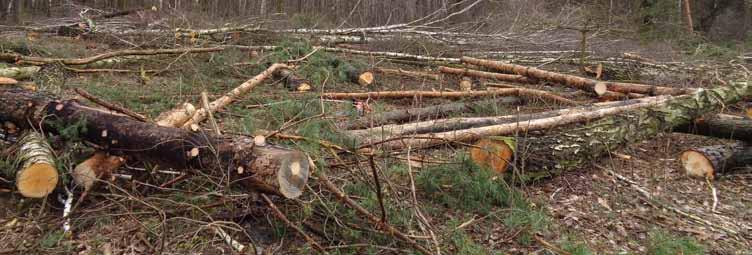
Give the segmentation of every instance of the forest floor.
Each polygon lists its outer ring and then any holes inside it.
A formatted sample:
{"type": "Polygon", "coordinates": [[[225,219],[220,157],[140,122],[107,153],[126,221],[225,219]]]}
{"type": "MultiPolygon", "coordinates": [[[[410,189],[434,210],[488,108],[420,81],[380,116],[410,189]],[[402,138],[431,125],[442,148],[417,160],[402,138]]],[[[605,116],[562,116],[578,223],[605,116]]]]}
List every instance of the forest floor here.
{"type": "MultiPolygon", "coordinates": [[[[702,136],[668,133],[647,141],[635,143],[589,164],[553,177],[522,184],[507,178],[484,175],[467,160],[466,147],[447,145],[432,149],[398,153],[375,159],[382,179],[388,221],[430,249],[446,254],[747,254],[752,248],[752,171],[745,170],[718,177],[712,183],[687,177],[680,165],[677,154],[688,148],[731,142],[702,136]],[[717,210],[712,211],[714,201],[710,185],[717,190],[717,210]],[[410,157],[441,164],[419,165],[410,157]]],[[[217,186],[196,173],[167,187],[159,187],[177,176],[135,170],[144,166],[130,165],[119,171],[134,176],[131,180],[118,179],[92,193],[75,210],[71,218],[73,236],[62,235],[62,210],[56,194],[44,201],[24,199],[7,189],[0,197],[0,253],[129,254],[207,254],[234,253],[210,228],[222,225],[238,242],[262,248],[265,254],[305,254],[314,252],[308,243],[273,215],[261,198],[240,188],[217,186]]],[[[65,74],[62,97],[76,97],[75,87],[153,118],[184,102],[200,102],[200,92],[206,90],[213,99],[262,71],[274,52],[258,52],[260,56],[249,56],[248,52],[229,50],[216,53],[159,56],[115,67],[136,71],[132,73],[65,74]],[[157,75],[143,70],[165,69],[157,75]]],[[[350,101],[321,101],[317,93],[398,90],[457,90],[458,79],[447,75],[441,82],[377,73],[377,82],[367,88],[338,78],[332,73],[313,71],[302,75],[313,81],[315,91],[303,93],[287,91],[279,81],[268,81],[215,115],[224,133],[252,135],[259,130],[276,130],[292,122],[298,122],[285,132],[347,145],[337,134],[337,124],[359,118],[350,101]]],[[[294,200],[274,199],[285,214],[333,254],[376,254],[411,253],[410,247],[368,223],[338,201],[313,178],[303,196],[294,200]]],[[[355,46],[363,49],[457,57],[470,50],[523,51],[577,50],[580,34],[566,29],[518,35],[508,40],[467,46],[398,39],[355,46]]],[[[340,159],[311,142],[276,140],[271,141],[307,151],[336,184],[375,215],[381,214],[367,158],[345,154],[340,159]]],[[[670,45],[596,34],[588,46],[595,56],[608,57],[630,52],[660,61],[682,61],[695,65],[724,65],[728,59],[684,52],[670,45]]],[[[37,56],[80,57],[126,48],[110,38],[82,39],[43,37],[3,35],[4,47],[27,47],[37,56]]],[[[678,87],[708,87],[714,84],[717,72],[667,73],[646,77],[619,77],[651,84],[674,84],[678,87]]],[[[484,116],[546,111],[565,107],[540,100],[529,100],[519,105],[495,105],[452,116],[484,116]]],[[[389,110],[440,104],[451,100],[410,98],[371,100],[372,114],[389,110]]],[[[371,57],[337,54],[337,58],[365,63],[369,66],[430,72],[434,66],[418,66],[371,57]]],[[[71,145],[59,155],[64,168],[70,168],[91,151],[71,145]]],[[[581,76],[578,66],[554,62],[540,64],[542,68],[581,76]]],[[[286,40],[250,37],[237,39],[234,43],[252,45],[290,43],[286,40]]],[[[548,83],[530,86],[558,92],[574,91],[548,83]]],[[[300,65],[299,70],[315,70],[313,61],[300,65]]],[[[474,80],[474,90],[485,90],[482,80],[474,80]]],[[[739,108],[730,105],[724,113],[739,114],[739,108]]],[[[582,94],[576,100],[596,102],[582,94]]],[[[577,57],[577,52],[553,57],[577,57]]]]}

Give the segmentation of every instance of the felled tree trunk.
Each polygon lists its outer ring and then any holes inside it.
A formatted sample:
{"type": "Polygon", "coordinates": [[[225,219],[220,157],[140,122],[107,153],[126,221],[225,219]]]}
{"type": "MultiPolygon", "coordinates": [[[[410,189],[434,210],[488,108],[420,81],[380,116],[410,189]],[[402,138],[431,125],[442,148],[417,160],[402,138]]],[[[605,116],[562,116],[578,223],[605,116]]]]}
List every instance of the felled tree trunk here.
{"type": "Polygon", "coordinates": [[[229,174],[232,180],[246,184],[255,190],[283,195],[289,198],[300,196],[307,180],[309,171],[309,159],[303,152],[267,145],[256,145],[252,138],[217,136],[192,132],[178,128],[162,127],[152,123],[139,122],[123,115],[117,115],[80,105],[74,100],[58,101],[45,95],[33,93],[19,89],[0,89],[0,101],[4,101],[4,107],[0,108],[0,120],[12,122],[22,129],[30,129],[29,123],[43,123],[45,130],[55,132],[59,127],[76,128],[81,139],[111,153],[124,155],[165,167],[180,169],[192,168],[197,169],[204,169],[214,176],[224,176],[229,174]]]}
{"type": "Polygon", "coordinates": [[[451,113],[470,111],[474,108],[479,106],[493,104],[513,104],[521,102],[520,98],[516,97],[503,97],[497,99],[478,101],[464,102],[460,102],[438,105],[419,108],[405,108],[364,117],[341,127],[344,129],[351,129],[366,128],[370,126],[375,126],[382,125],[391,121],[396,122],[408,120],[440,116],[445,116],[451,113]]]}
{"type": "Polygon", "coordinates": [[[487,72],[470,69],[455,68],[442,66],[437,70],[442,73],[463,76],[469,76],[473,77],[491,79],[495,79],[501,81],[521,83],[538,83],[535,79],[530,78],[520,75],[516,75],[506,74],[487,72]]]}
{"type": "Polygon", "coordinates": [[[734,82],[727,86],[697,92],[691,95],[673,98],[661,104],[648,108],[640,109],[630,113],[606,118],[587,126],[573,130],[569,130],[539,137],[510,137],[511,143],[516,145],[515,167],[528,177],[534,178],[551,175],[560,171],[569,170],[598,159],[602,155],[614,150],[623,145],[653,138],[657,133],[668,131],[675,127],[687,124],[695,118],[733,103],[744,97],[752,95],[752,87],[745,82],[734,82]]]}
{"type": "Polygon", "coordinates": [[[691,149],[682,152],[680,158],[683,167],[688,175],[692,177],[705,178],[713,178],[719,174],[730,171],[736,168],[747,166],[752,164],[752,147],[745,146],[742,142],[728,145],[720,145],[703,147],[691,149]]]}
{"type": "Polygon", "coordinates": [[[736,116],[723,114],[718,114],[699,118],[690,123],[676,127],[673,131],[676,132],[688,133],[725,139],[739,140],[752,143],[752,120],[736,116]]]}
{"type": "Polygon", "coordinates": [[[195,106],[189,103],[184,103],[179,107],[175,109],[165,112],[161,114],[156,119],[156,124],[160,126],[169,127],[180,127],[187,121],[195,114],[196,110],[195,106]]]}
{"type": "Polygon", "coordinates": [[[9,176],[15,179],[15,183],[19,193],[25,197],[34,198],[41,198],[45,197],[54,190],[58,182],[58,172],[56,168],[54,153],[44,137],[39,133],[35,131],[28,131],[19,142],[20,148],[16,155],[20,163],[20,168],[17,172],[12,173],[13,169],[7,169],[10,171],[9,176]]]}
{"type": "Polygon", "coordinates": [[[473,117],[451,118],[394,125],[387,125],[365,129],[348,131],[347,134],[365,140],[377,138],[384,140],[396,140],[382,144],[383,146],[396,149],[403,148],[409,145],[414,148],[439,145],[449,141],[469,142],[487,136],[496,136],[530,131],[547,129],[563,125],[588,121],[599,118],[641,108],[664,103],[667,99],[663,97],[648,97],[650,98],[635,99],[623,101],[598,103],[590,105],[536,113],[486,117],[473,117]],[[416,134],[421,138],[407,138],[416,134]]]}
{"type": "Polygon", "coordinates": [[[183,128],[189,128],[193,125],[196,125],[206,119],[209,111],[214,112],[225,107],[238,98],[244,95],[270,77],[279,69],[285,69],[290,68],[284,64],[274,64],[265,70],[251,79],[246,81],[234,89],[228,92],[223,96],[215,100],[209,104],[209,109],[202,108],[196,111],[190,119],[183,124],[183,128]]]}
{"type": "Polygon", "coordinates": [[[508,89],[504,89],[481,91],[454,91],[450,92],[440,91],[388,91],[366,92],[342,93],[323,93],[321,96],[328,99],[366,99],[403,98],[417,97],[418,98],[464,98],[490,96],[508,96],[531,97],[539,97],[570,105],[575,105],[579,104],[578,102],[558,96],[556,96],[548,92],[539,90],[518,88],[512,88],[508,89]]]}
{"type": "Polygon", "coordinates": [[[439,80],[441,79],[438,74],[432,73],[414,71],[410,71],[401,69],[395,69],[377,68],[375,70],[381,73],[386,74],[397,75],[415,78],[416,79],[422,79],[439,80]]]}
{"type": "Polygon", "coordinates": [[[504,73],[511,73],[541,80],[557,83],[579,89],[595,93],[600,96],[608,91],[622,93],[634,93],[650,95],[679,95],[694,91],[690,89],[684,89],[654,86],[650,85],[613,82],[606,82],[548,71],[532,67],[506,63],[497,61],[479,59],[468,57],[462,57],[461,61],[466,64],[471,64],[494,69],[504,73]]]}
{"type": "Polygon", "coordinates": [[[37,66],[28,66],[26,67],[12,67],[0,68],[0,77],[4,77],[13,78],[19,80],[30,78],[41,69],[37,66]]]}

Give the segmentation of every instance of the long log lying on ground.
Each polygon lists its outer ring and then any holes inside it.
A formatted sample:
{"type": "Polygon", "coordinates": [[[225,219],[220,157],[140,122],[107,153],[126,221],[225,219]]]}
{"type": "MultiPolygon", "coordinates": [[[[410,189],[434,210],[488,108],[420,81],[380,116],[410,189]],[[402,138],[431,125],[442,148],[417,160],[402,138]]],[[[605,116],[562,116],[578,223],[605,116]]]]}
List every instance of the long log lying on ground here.
{"type": "Polygon", "coordinates": [[[501,81],[513,82],[520,83],[537,83],[537,80],[520,75],[503,74],[499,73],[487,72],[481,71],[465,68],[455,68],[442,66],[438,68],[438,72],[449,74],[464,76],[479,77],[477,78],[495,79],[501,81]]]}
{"type": "Polygon", "coordinates": [[[716,114],[699,118],[688,124],[676,127],[673,131],[676,132],[687,133],[720,138],[725,139],[741,140],[752,144],[752,120],[737,116],[722,114],[716,114]]]}
{"type": "Polygon", "coordinates": [[[278,69],[288,69],[289,67],[284,64],[273,64],[264,71],[251,79],[245,82],[223,96],[215,100],[209,104],[209,110],[202,108],[196,111],[196,112],[191,118],[183,124],[183,128],[189,128],[193,125],[199,124],[208,117],[208,111],[216,112],[219,108],[220,110],[241,96],[247,93],[256,86],[272,76],[278,69]]]}
{"type": "Polygon", "coordinates": [[[16,88],[0,89],[0,99],[4,104],[0,111],[0,121],[8,121],[14,123],[21,129],[30,129],[30,123],[41,123],[47,132],[56,132],[59,127],[78,127],[80,138],[106,151],[123,155],[162,166],[179,169],[193,168],[202,169],[215,176],[230,177],[235,181],[248,185],[253,190],[283,195],[289,198],[300,195],[307,181],[309,170],[309,159],[303,152],[267,145],[255,145],[252,138],[233,136],[215,136],[176,128],[162,127],[152,123],[139,122],[123,115],[116,115],[100,110],[80,105],[74,100],[59,101],[46,95],[34,93],[16,88]]]}
{"type": "Polygon", "coordinates": [[[419,61],[439,62],[452,63],[460,63],[460,59],[456,58],[435,57],[429,56],[417,55],[404,53],[390,52],[383,52],[367,51],[347,49],[343,48],[323,47],[322,49],[327,52],[344,53],[354,54],[359,55],[376,56],[394,58],[399,59],[419,61]]]}
{"type": "Polygon", "coordinates": [[[392,69],[380,68],[376,68],[375,71],[385,74],[397,75],[415,78],[416,79],[422,79],[439,80],[441,79],[439,75],[438,74],[425,72],[411,71],[400,69],[392,69]]]}
{"type": "Polygon", "coordinates": [[[579,103],[575,101],[554,95],[549,92],[539,90],[514,88],[515,89],[503,89],[487,91],[467,91],[455,92],[433,91],[390,91],[368,92],[344,93],[322,93],[321,97],[328,99],[363,99],[408,98],[412,97],[427,98],[463,98],[472,97],[495,96],[507,96],[530,97],[538,97],[551,100],[568,105],[578,105],[579,103]]]}
{"type": "Polygon", "coordinates": [[[10,67],[0,68],[0,77],[6,77],[13,78],[19,80],[31,78],[34,74],[38,72],[41,68],[37,66],[30,66],[26,67],[10,67]]]}
{"type": "Polygon", "coordinates": [[[344,129],[353,129],[366,128],[370,126],[378,126],[390,122],[396,122],[429,117],[444,116],[453,113],[469,111],[479,106],[484,106],[492,104],[502,104],[506,105],[519,103],[521,100],[517,97],[503,97],[496,99],[479,101],[463,102],[458,102],[419,108],[409,108],[396,110],[372,115],[361,118],[341,127],[344,129]]]}
{"type": "Polygon", "coordinates": [[[45,197],[54,190],[57,185],[59,177],[56,167],[54,154],[50,146],[43,135],[30,129],[19,142],[20,146],[17,156],[20,167],[17,171],[14,169],[4,169],[6,176],[15,180],[16,187],[21,195],[31,198],[41,198],[45,197]]]}
{"type": "MultiPolygon", "coordinates": [[[[438,137],[437,143],[443,143],[445,139],[453,139],[476,133],[485,136],[511,134],[517,131],[530,131],[544,129],[554,126],[586,121],[608,115],[649,106],[665,101],[666,97],[633,99],[622,101],[597,103],[590,105],[576,107],[536,113],[520,114],[502,116],[482,117],[468,117],[452,118],[400,124],[387,125],[360,130],[350,130],[347,134],[361,139],[378,138],[384,140],[396,139],[401,137],[419,134],[434,133],[428,135],[438,137]]],[[[416,140],[409,140],[410,143],[421,144],[416,140]]],[[[400,146],[396,144],[388,144],[392,146],[400,146]]],[[[471,139],[462,141],[470,141],[471,139]]]]}
{"type": "Polygon", "coordinates": [[[734,144],[710,146],[690,149],[685,151],[679,156],[683,167],[689,176],[703,178],[713,178],[719,174],[727,172],[737,168],[752,165],[752,147],[746,146],[740,142],[734,144]]]}
{"type": "Polygon", "coordinates": [[[466,64],[471,64],[494,69],[504,73],[510,73],[561,84],[575,88],[595,93],[600,96],[608,91],[623,93],[636,93],[650,95],[680,95],[693,91],[692,89],[685,89],[655,86],[649,85],[628,83],[610,82],[606,82],[548,71],[532,67],[506,63],[498,61],[486,60],[468,57],[462,57],[461,61],[466,64]]]}
{"type": "Polygon", "coordinates": [[[516,152],[514,162],[517,169],[529,174],[528,177],[541,177],[556,173],[560,171],[573,169],[585,163],[596,161],[602,155],[615,150],[624,145],[650,139],[662,132],[666,132],[677,126],[685,125],[698,117],[738,101],[745,97],[752,95],[752,87],[746,82],[733,82],[729,85],[708,90],[701,90],[691,95],[676,97],[665,101],[652,107],[640,109],[629,113],[606,118],[581,128],[563,131],[556,133],[538,137],[507,137],[515,146],[508,146],[508,150],[516,152]]]}

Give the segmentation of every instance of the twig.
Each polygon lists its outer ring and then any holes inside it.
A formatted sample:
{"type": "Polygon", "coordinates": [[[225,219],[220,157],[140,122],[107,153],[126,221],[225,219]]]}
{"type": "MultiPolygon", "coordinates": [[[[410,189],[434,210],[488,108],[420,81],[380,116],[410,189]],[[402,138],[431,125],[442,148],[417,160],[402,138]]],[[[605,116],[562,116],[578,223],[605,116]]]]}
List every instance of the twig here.
{"type": "Polygon", "coordinates": [[[242,253],[246,250],[246,246],[235,240],[226,232],[220,227],[218,226],[211,226],[211,229],[215,231],[215,233],[221,237],[227,244],[237,251],[237,252],[242,253]]]}
{"type": "Polygon", "coordinates": [[[711,191],[713,200],[713,203],[711,208],[711,212],[716,213],[716,210],[718,203],[717,191],[713,185],[711,180],[709,176],[707,179],[706,177],[706,182],[711,191]]]}
{"type": "Polygon", "coordinates": [[[292,60],[288,60],[287,63],[288,64],[294,64],[303,61],[314,54],[321,49],[323,48],[319,47],[314,47],[314,48],[312,51],[300,58],[292,60]]]}
{"type": "Polygon", "coordinates": [[[546,241],[536,234],[532,236],[534,237],[533,238],[547,249],[559,255],[570,255],[572,254],[568,252],[546,241]]]}
{"type": "Polygon", "coordinates": [[[209,104],[208,96],[206,91],[202,91],[201,94],[201,98],[203,107],[205,111],[208,116],[209,121],[212,126],[213,130],[214,130],[216,135],[222,135],[221,132],[213,115],[213,112],[210,107],[209,104]]]}
{"type": "Polygon", "coordinates": [[[116,112],[126,115],[142,122],[148,122],[148,119],[143,115],[132,111],[126,108],[116,104],[108,102],[89,93],[79,88],[75,88],[74,91],[83,97],[94,103],[116,112]]]}
{"type": "Polygon", "coordinates": [[[276,217],[281,220],[291,228],[295,230],[315,249],[319,252],[323,254],[329,254],[325,249],[306,233],[300,228],[294,224],[284,215],[267,195],[261,194],[262,197],[267,203],[274,213],[276,217]]]}
{"type": "Polygon", "coordinates": [[[383,196],[381,186],[373,156],[369,156],[369,163],[375,182],[377,196],[382,213],[382,223],[387,223],[387,215],[385,207],[383,201],[383,196]]]}
{"type": "Polygon", "coordinates": [[[362,215],[373,224],[380,225],[390,234],[403,241],[408,243],[415,249],[425,254],[431,254],[431,251],[416,242],[390,224],[380,222],[379,218],[369,212],[347,196],[347,195],[334,185],[323,171],[317,171],[320,182],[339,199],[362,215]]]}
{"type": "Polygon", "coordinates": [[[701,218],[697,216],[686,212],[676,208],[668,204],[664,203],[655,203],[655,199],[645,188],[641,187],[635,182],[613,171],[612,170],[596,164],[594,164],[595,167],[608,172],[608,173],[616,178],[629,184],[632,188],[636,190],[643,196],[644,200],[657,207],[662,207],[682,216],[686,217],[696,222],[707,226],[715,229],[719,229],[723,231],[736,236],[738,232],[728,228],[724,226],[718,226],[707,220],[701,218]]]}

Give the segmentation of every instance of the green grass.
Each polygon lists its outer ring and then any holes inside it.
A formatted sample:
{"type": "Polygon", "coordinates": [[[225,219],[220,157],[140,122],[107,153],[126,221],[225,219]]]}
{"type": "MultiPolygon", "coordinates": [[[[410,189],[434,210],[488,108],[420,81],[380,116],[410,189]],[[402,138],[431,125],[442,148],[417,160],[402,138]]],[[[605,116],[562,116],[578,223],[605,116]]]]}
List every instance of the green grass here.
{"type": "Polygon", "coordinates": [[[488,250],[484,247],[476,242],[462,229],[457,229],[455,228],[461,224],[461,222],[454,220],[450,220],[447,227],[449,229],[454,229],[451,234],[450,239],[452,247],[453,246],[455,254],[468,255],[481,255],[490,254],[488,250]]]}
{"type": "Polygon", "coordinates": [[[422,170],[416,178],[416,185],[429,197],[448,207],[459,209],[470,212],[487,213],[495,206],[508,206],[517,207],[526,203],[522,194],[508,185],[500,178],[490,171],[478,167],[464,154],[457,157],[457,163],[439,165],[422,170]]]}
{"type": "Polygon", "coordinates": [[[570,235],[564,235],[559,241],[559,245],[561,249],[568,252],[573,255],[589,255],[594,254],[583,241],[578,240],[570,235]]]}
{"type": "Polygon", "coordinates": [[[678,237],[664,231],[656,230],[649,233],[648,254],[659,255],[669,255],[682,254],[684,255],[705,254],[705,247],[690,237],[678,237]]]}

